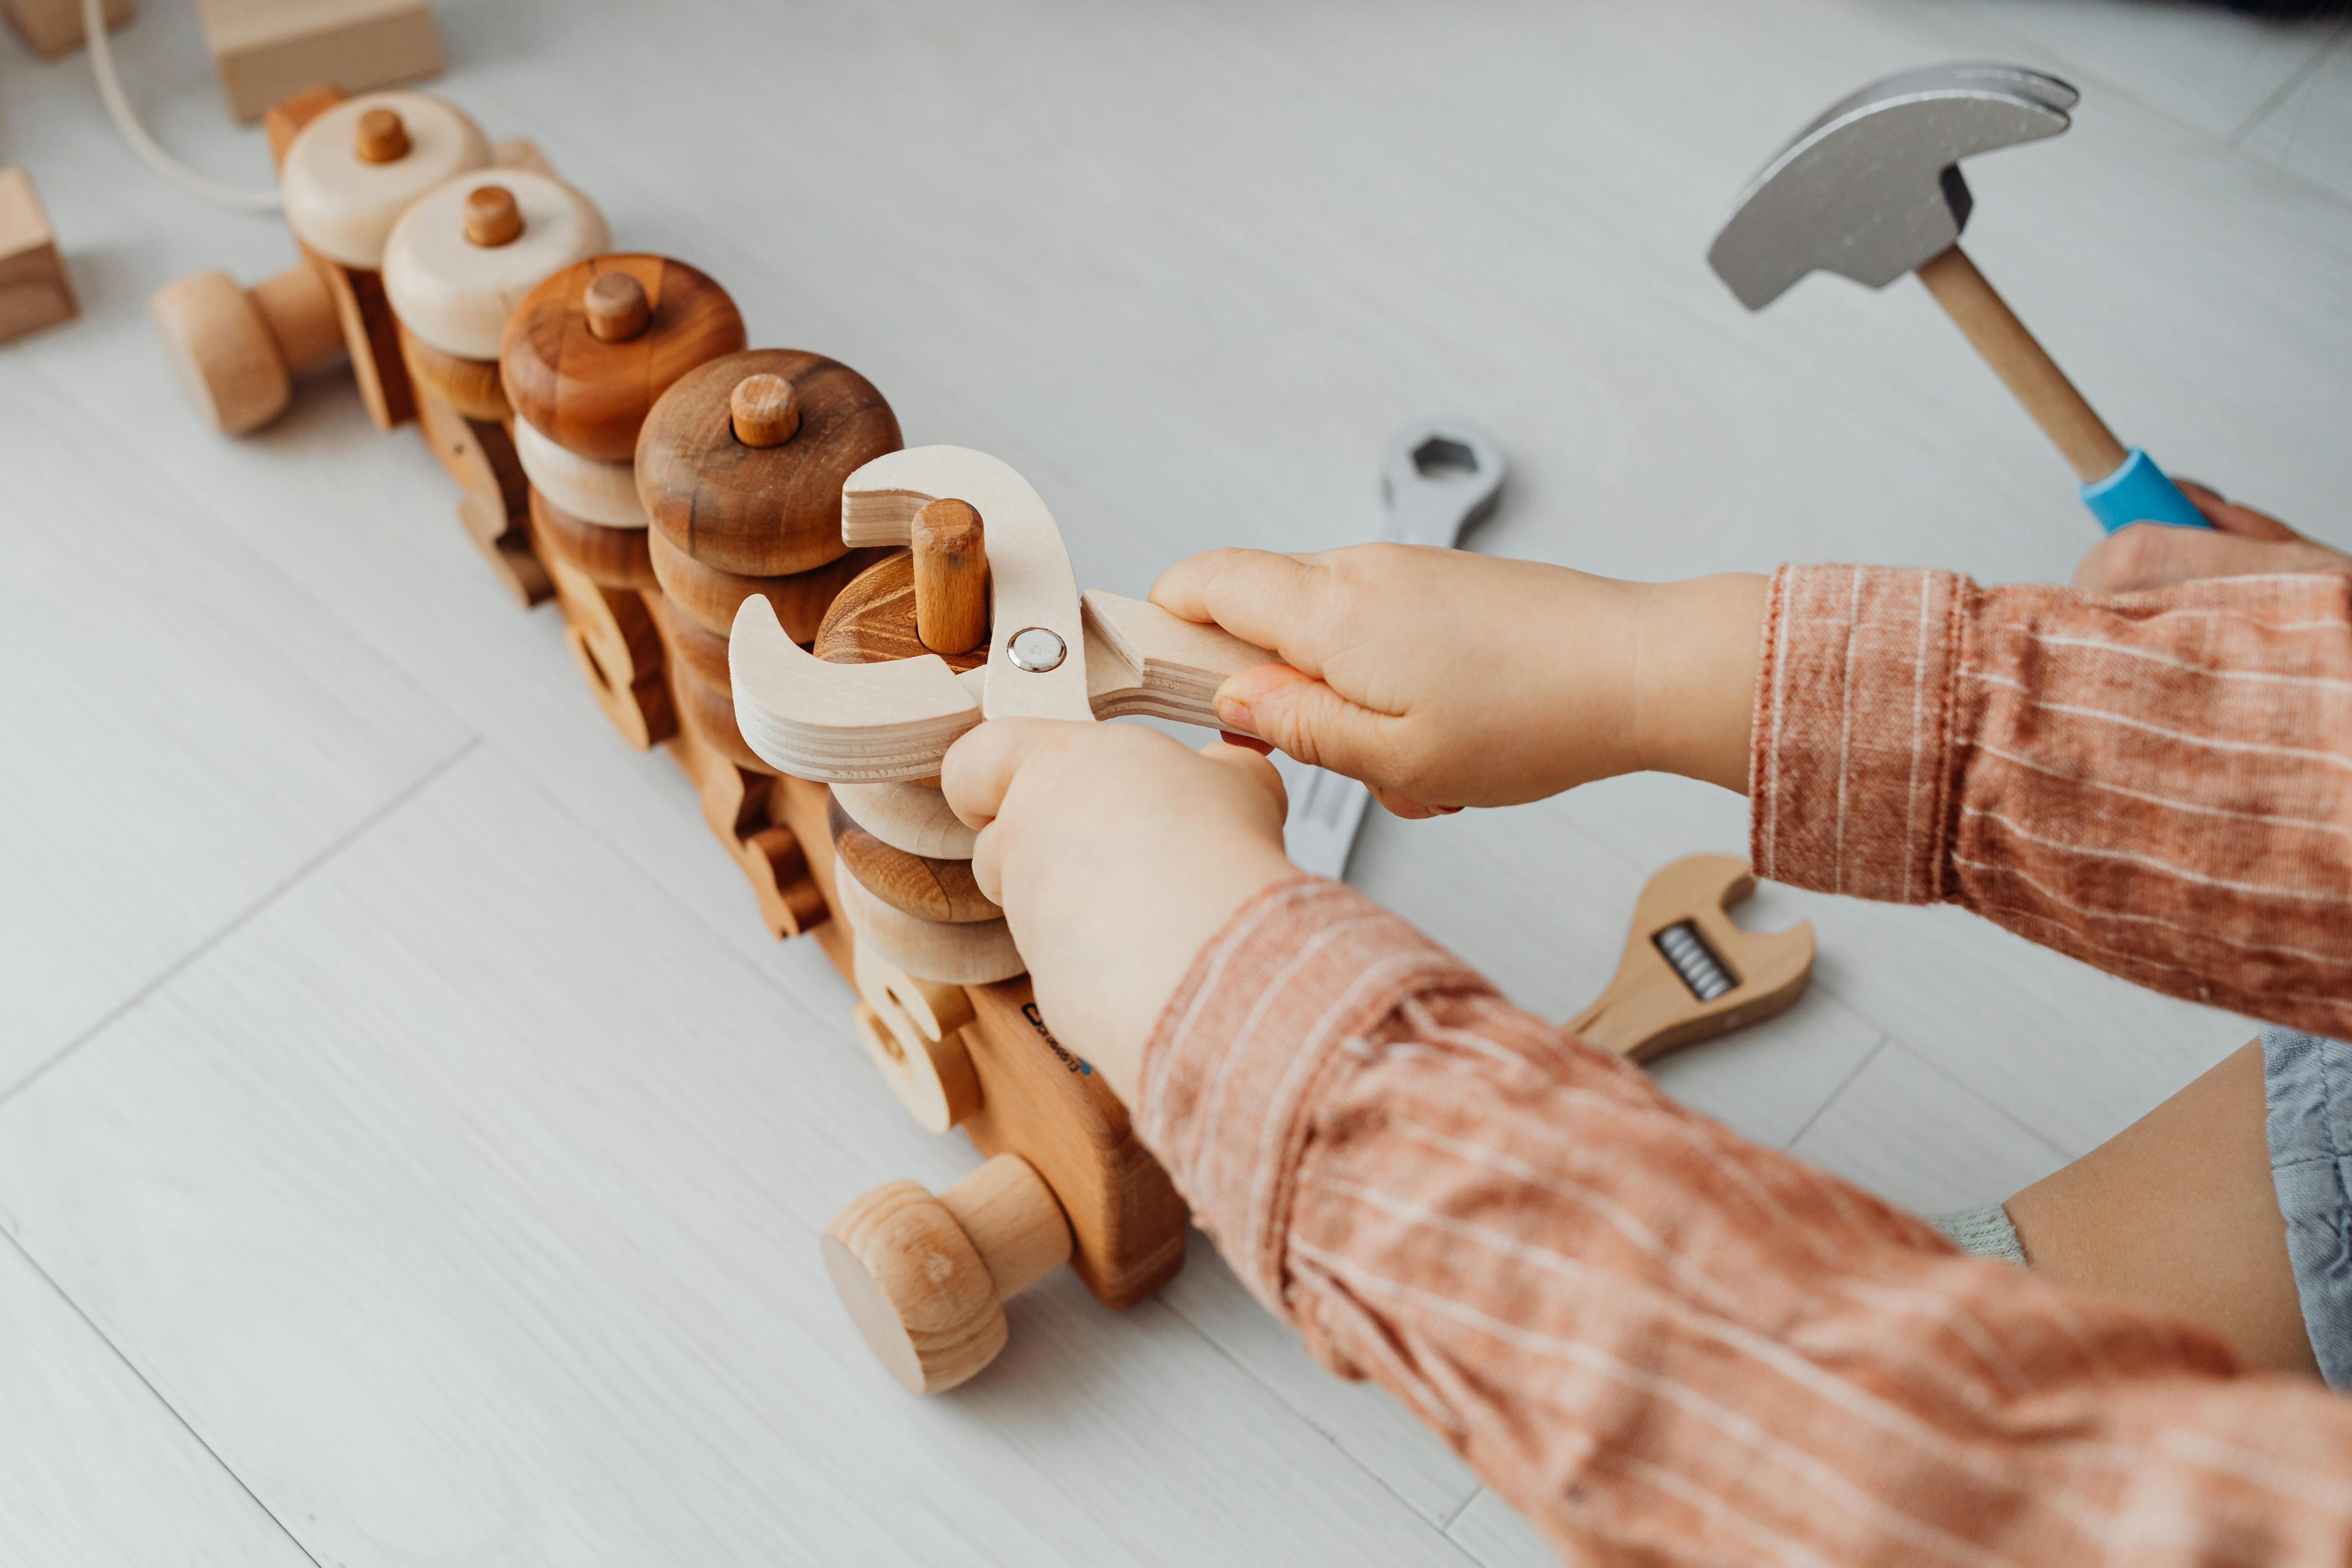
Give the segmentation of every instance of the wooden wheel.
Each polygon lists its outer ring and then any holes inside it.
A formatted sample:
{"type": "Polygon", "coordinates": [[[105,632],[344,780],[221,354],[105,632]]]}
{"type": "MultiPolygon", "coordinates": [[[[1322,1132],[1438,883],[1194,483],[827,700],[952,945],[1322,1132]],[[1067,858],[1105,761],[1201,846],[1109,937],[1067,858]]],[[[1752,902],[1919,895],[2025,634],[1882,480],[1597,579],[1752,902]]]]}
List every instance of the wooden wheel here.
{"type": "Polygon", "coordinates": [[[1000,1154],[937,1196],[912,1182],[889,1183],[853,1201],[828,1226],[821,1244],[828,1272],[861,1333],[892,1375],[915,1394],[940,1393],[967,1381],[994,1359],[1009,1337],[1003,1302],[1069,1259],[1071,1233],[1055,1195],[1028,1162],[1014,1154],[1000,1154]]]}

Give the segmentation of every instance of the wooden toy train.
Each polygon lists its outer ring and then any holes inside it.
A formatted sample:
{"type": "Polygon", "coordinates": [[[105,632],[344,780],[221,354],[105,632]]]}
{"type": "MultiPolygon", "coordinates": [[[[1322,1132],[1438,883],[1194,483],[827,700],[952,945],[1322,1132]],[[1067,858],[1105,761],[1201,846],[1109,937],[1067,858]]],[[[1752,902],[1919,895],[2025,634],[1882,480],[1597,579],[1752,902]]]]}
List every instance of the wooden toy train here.
{"type": "MultiPolygon", "coordinates": [[[[1003,1301],[1066,1262],[1102,1302],[1123,1309],[1167,1283],[1183,1263],[1187,1209],[1116,1098],[1041,1016],[1004,919],[971,878],[972,833],[947,809],[935,778],[947,744],[982,718],[1155,716],[1205,724],[1220,680],[1271,655],[1136,601],[1078,590],[1048,508],[1017,472],[982,452],[905,446],[888,402],[856,370],[813,352],[749,348],[744,321],[721,286],[683,260],[612,249],[604,216],[526,142],[491,143],[459,109],[413,91],[347,97],[329,87],[286,100],[266,117],[297,262],[248,290],[216,271],[171,282],[152,301],[159,331],[199,411],[229,435],[259,427],[288,405],[294,378],[341,361],[381,428],[414,422],[459,489],[458,520],[519,603],[555,602],[588,692],[632,747],[664,746],[694,783],[711,832],[745,874],[772,935],[813,934],[856,991],[855,1029],[882,1077],[923,1127],[963,1130],[985,1163],[941,1194],[895,1182],[856,1198],[826,1230],[826,1266],[867,1342],[899,1381],[920,1393],[950,1388],[985,1366],[1007,1339],[1003,1301]]],[[[1721,913],[1748,885],[1737,860],[1681,861],[1652,887],[1616,982],[1580,1023],[1591,1037],[1637,1058],[1760,1017],[1795,999],[1811,963],[1811,932],[1746,933],[1721,913]]]]}

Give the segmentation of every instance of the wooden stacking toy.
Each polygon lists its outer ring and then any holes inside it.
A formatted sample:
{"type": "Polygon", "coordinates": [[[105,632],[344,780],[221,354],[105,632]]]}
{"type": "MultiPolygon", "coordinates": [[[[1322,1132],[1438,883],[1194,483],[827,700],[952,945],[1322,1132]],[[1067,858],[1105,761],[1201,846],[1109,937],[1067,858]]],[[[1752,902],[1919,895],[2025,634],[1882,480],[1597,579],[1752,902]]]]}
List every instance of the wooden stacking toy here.
{"type": "Polygon", "coordinates": [[[733,300],[714,280],[686,263],[651,254],[606,254],[579,261],[540,282],[506,322],[499,366],[521,468],[529,481],[529,525],[567,624],[566,642],[600,707],[629,743],[641,751],[677,732],[663,645],[646,598],[660,595],[652,563],[649,520],[638,497],[633,458],[640,432],[655,402],[681,376],[711,360],[742,352],[747,334],[733,300]]]}
{"type": "MultiPolygon", "coordinates": [[[[748,348],[744,320],[723,288],[682,260],[613,249],[603,216],[524,142],[491,145],[458,110],[414,92],[344,96],[326,87],[281,103],[267,117],[300,262],[247,291],[216,272],[168,284],[153,300],[159,329],[201,413],[228,434],[255,429],[286,407],[293,377],[342,356],[380,426],[411,419],[461,488],[460,519],[519,601],[556,600],[570,650],[600,709],[633,747],[665,746],[695,784],[708,825],[745,875],[772,935],[814,934],[855,990],[854,1029],[881,1076],[923,1128],[964,1131],[985,1163],[940,1194],[894,1182],[856,1199],[828,1226],[822,1250],[839,1292],[885,1366],[919,1393],[950,1388],[982,1369],[1007,1342],[1004,1301],[1066,1263],[1098,1300],[1120,1309],[1150,1296],[1182,1267],[1189,1215],[1166,1173],[1136,1138],[1125,1105],[1041,1015],[1007,921],[972,876],[975,834],[949,810],[937,781],[946,748],[983,719],[1153,717],[1210,726],[1218,684],[1272,655],[1141,602],[1080,589],[1045,502],[1008,464],[961,447],[906,447],[888,401],[855,369],[814,352],[748,348]]],[[[1751,884],[1729,857],[1672,866],[1645,892],[1617,980],[1574,1026],[1635,1060],[1779,1010],[1803,988],[1811,932],[1746,933],[1723,912],[1751,884]]]]}
{"type": "Polygon", "coordinates": [[[265,116],[285,215],[300,253],[295,265],[247,290],[218,270],[193,275],[164,285],[150,300],[160,334],[192,401],[225,434],[244,434],[273,420],[289,403],[293,379],[345,355],[363,402],[379,428],[391,429],[415,415],[397,328],[381,278],[384,244],[408,204],[454,176],[491,165],[493,149],[471,118],[442,100],[415,92],[378,92],[350,99],[330,87],[289,98],[265,116]]]}
{"type": "Polygon", "coordinates": [[[546,598],[555,587],[533,542],[519,430],[501,381],[500,350],[505,328],[518,307],[542,280],[609,247],[607,226],[593,204],[533,157],[530,167],[516,164],[460,174],[416,197],[402,213],[384,244],[383,274],[425,439],[460,486],[459,521],[502,583],[526,606],[546,598]]]}
{"type": "Polygon", "coordinates": [[[808,830],[823,832],[822,790],[809,790],[796,822],[774,768],[747,745],[738,728],[727,651],[728,627],[747,598],[771,606],[794,637],[808,641],[841,587],[880,552],[855,550],[840,542],[841,485],[861,465],[902,445],[898,420],[881,394],[854,369],[819,354],[784,348],[722,354],[677,377],[646,414],[635,446],[633,477],[655,588],[643,595],[663,650],[676,716],[671,752],[698,786],[707,821],[749,878],[770,930],[785,937],[824,921],[827,908],[809,877],[804,851],[808,830]]]}

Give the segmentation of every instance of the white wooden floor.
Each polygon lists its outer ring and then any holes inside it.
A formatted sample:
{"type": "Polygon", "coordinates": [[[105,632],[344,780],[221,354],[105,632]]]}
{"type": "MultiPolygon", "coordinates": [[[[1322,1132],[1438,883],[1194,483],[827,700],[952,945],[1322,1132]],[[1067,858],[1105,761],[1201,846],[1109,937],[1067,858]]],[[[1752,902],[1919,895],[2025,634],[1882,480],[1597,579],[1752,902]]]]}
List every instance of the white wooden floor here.
{"type": "MultiPolygon", "coordinates": [[[[836,1310],[812,1237],[839,1203],[882,1178],[951,1179],[973,1156],[913,1129],[862,1065],[840,984],[812,945],[769,943],[673,767],[619,747],[579,689],[551,615],[514,612],[459,536],[449,486],[415,438],[375,434],[348,388],[316,386],[264,437],[232,445],[196,426],[148,333],[147,291],[200,266],[258,278],[290,256],[278,225],[208,210],[144,174],[103,123],[84,61],[38,63],[0,42],[0,162],[30,165],[68,244],[86,319],[0,353],[0,1558],[13,1564],[1535,1563],[1542,1550],[1475,1478],[1377,1394],[1325,1377],[1202,1247],[1162,1297],[1117,1316],[1062,1276],[1015,1304],[1012,1349],[964,1393],[924,1404],[889,1384],[836,1310]]],[[[453,96],[497,134],[529,133],[605,208],[620,243],[693,258],[735,291],[760,342],[827,350],[884,387],[912,440],[974,444],[1019,465],[1055,506],[1087,583],[1139,594],[1161,564],[1212,542],[1320,548],[1375,530],[1374,463],[1399,421],[1452,412],[1496,429],[1516,464],[1505,508],[1475,547],[1645,576],[1833,557],[1942,564],[1996,579],[2063,578],[2093,535],[2061,464],[1915,286],[1874,295],[1822,279],[1751,319],[1701,261],[1728,196],[1779,141],[1834,96],[1895,67],[1982,56],[2055,68],[2086,94],[2073,134],[1977,163],[1971,249],[2122,430],[2175,467],[2352,544],[2352,32],[2131,0],[1802,0],[806,4],[443,3],[453,96]]],[[[1924,1208],[1993,1200],[2100,1141],[2248,1036],[2244,1022],[2139,994],[1950,911],[1909,911],[1768,890],[1758,922],[1816,921],[1820,976],[1790,1016],[1665,1066],[1669,1089],[1735,1125],[1924,1208]]],[[[1696,786],[1634,778],[1528,809],[1367,827],[1356,879],[1549,1016],[1567,1016],[1606,980],[1638,885],[1673,855],[1744,846],[1742,803],[1696,786]]],[[[161,134],[217,175],[264,180],[259,133],[228,129],[186,5],[152,0],[118,48],[161,134]]]]}

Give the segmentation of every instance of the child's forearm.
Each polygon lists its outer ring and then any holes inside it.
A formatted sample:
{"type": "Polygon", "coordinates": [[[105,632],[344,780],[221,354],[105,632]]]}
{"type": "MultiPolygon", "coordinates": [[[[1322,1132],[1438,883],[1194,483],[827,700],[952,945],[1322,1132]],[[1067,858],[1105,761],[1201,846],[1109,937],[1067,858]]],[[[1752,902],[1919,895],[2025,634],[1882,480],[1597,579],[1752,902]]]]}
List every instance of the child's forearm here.
{"type": "Polygon", "coordinates": [[[1633,677],[1634,754],[1643,769],[1680,773],[1745,794],[1749,768],[1750,729],[1769,578],[1754,574],[1727,574],[1643,587],[1633,677]]]}
{"type": "Polygon", "coordinates": [[[2029,938],[2151,988],[2331,1036],[2352,1028],[2352,577],[2333,574],[2222,579],[2117,598],[2030,584],[1985,589],[1952,573],[1842,567],[1785,568],[1771,581],[1754,706],[1751,858],[1759,874],[1797,885],[1885,900],[1962,903],[2029,938]]]}
{"type": "Polygon", "coordinates": [[[2124,1552],[2146,1562],[2196,1561],[2224,1544],[2243,1562],[2340,1559],[2352,1542],[2337,1478],[2352,1472],[2352,1406],[2317,1388],[2242,1377],[2219,1342],[2121,1305],[2074,1296],[2008,1266],[1958,1258],[1920,1221],[1666,1101],[1640,1073],[1510,1006],[1461,963],[1342,885],[1300,879],[1259,893],[1196,958],[1146,1052],[1137,1124],[1237,1270],[1334,1371],[1379,1380],[1453,1445],[1570,1559],[2074,1563],[2124,1552]]]}

